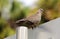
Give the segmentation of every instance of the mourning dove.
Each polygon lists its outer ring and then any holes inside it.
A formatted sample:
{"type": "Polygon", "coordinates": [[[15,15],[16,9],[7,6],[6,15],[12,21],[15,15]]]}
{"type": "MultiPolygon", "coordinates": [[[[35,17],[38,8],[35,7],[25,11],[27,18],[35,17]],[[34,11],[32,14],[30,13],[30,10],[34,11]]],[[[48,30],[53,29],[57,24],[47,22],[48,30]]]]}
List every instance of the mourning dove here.
{"type": "Polygon", "coordinates": [[[25,26],[29,28],[33,28],[37,26],[38,26],[41,20],[41,16],[43,12],[43,9],[39,9],[36,13],[36,14],[33,15],[25,18],[23,19],[19,19],[21,20],[16,21],[16,24],[19,26],[25,26]]]}

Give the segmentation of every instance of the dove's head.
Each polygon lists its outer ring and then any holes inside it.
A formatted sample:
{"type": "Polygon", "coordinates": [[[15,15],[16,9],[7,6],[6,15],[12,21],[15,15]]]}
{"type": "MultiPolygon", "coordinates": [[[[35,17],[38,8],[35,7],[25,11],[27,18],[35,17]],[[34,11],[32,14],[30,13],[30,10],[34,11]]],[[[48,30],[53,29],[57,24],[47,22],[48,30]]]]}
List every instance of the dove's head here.
{"type": "Polygon", "coordinates": [[[42,14],[44,10],[43,9],[39,9],[37,12],[38,14],[41,13],[42,14]]]}
{"type": "Polygon", "coordinates": [[[39,9],[38,12],[39,13],[43,13],[43,9],[39,9]]]}

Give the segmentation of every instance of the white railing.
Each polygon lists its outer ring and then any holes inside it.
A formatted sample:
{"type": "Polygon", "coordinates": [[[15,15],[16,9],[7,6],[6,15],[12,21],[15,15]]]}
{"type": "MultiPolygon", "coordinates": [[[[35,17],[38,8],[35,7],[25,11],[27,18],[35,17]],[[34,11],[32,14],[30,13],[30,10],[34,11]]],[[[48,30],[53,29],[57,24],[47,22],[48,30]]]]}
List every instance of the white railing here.
{"type": "Polygon", "coordinates": [[[41,25],[40,26],[32,30],[32,29],[27,29],[26,27],[25,28],[24,27],[21,27],[17,29],[17,35],[11,36],[11,37],[7,37],[6,39],[19,39],[20,38],[20,39],[60,39],[60,18],[57,18],[57,19],[48,22],[41,25]],[[22,34],[20,35],[20,34],[22,34]],[[23,38],[23,37],[25,37],[23,38]],[[24,28],[24,29],[23,28],[24,28]],[[22,30],[22,31],[21,31],[22,30]],[[22,32],[23,32],[23,33],[22,32]],[[23,33],[24,33],[24,34],[23,33]],[[17,36],[18,36],[18,37],[17,36]],[[17,38],[16,37],[17,37],[17,38]],[[21,37],[21,38],[20,37],[21,37]],[[26,38],[25,38],[26,37],[26,38]]]}
{"type": "Polygon", "coordinates": [[[17,34],[16,39],[28,39],[28,28],[24,26],[20,26],[22,27],[18,27],[16,31],[16,36],[17,34]]]}

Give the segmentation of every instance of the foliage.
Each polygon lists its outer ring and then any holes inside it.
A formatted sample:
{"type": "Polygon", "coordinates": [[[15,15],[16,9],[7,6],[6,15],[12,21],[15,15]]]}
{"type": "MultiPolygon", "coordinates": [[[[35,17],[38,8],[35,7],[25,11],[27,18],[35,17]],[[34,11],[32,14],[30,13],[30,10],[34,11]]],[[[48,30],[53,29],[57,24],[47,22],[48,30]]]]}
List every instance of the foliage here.
{"type": "Polygon", "coordinates": [[[15,32],[15,31],[11,29],[7,22],[3,19],[0,19],[0,39],[2,39],[6,37],[14,34],[15,32]]]}
{"type": "MultiPolygon", "coordinates": [[[[13,0],[12,7],[9,6],[11,8],[9,14],[10,12],[11,17],[9,18],[15,21],[17,21],[18,20],[29,16],[35,14],[35,13],[39,8],[43,8],[44,9],[44,13],[42,14],[42,18],[41,23],[44,23],[57,18],[60,17],[60,0],[38,0],[37,4],[37,8],[31,9],[28,7],[24,7],[21,2],[17,2],[16,0],[13,0]]],[[[12,29],[6,20],[2,19],[1,16],[2,12],[1,14],[2,9],[4,6],[8,6],[9,5],[9,4],[8,0],[0,0],[0,39],[4,39],[2,38],[15,34],[15,30],[12,29]]]]}
{"type": "Polygon", "coordinates": [[[23,7],[21,3],[14,1],[12,5],[11,12],[11,19],[16,20],[18,20],[26,17],[27,13],[29,12],[29,8],[27,7],[23,7]]]}

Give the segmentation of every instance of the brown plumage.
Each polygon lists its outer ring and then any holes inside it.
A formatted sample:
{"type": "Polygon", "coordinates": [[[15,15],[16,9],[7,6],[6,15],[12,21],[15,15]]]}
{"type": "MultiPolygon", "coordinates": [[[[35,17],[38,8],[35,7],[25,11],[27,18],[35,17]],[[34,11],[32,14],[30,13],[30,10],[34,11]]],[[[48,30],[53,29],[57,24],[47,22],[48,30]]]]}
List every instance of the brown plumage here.
{"type": "Polygon", "coordinates": [[[8,23],[12,29],[16,29],[17,26],[14,20],[10,19],[6,21],[8,22],[8,23]]]}
{"type": "Polygon", "coordinates": [[[44,10],[40,9],[36,12],[37,13],[29,17],[16,21],[16,24],[19,26],[25,26],[29,28],[33,28],[37,26],[37,24],[38,26],[41,20],[41,16],[43,12],[43,11],[44,10]]]}

